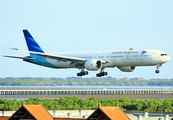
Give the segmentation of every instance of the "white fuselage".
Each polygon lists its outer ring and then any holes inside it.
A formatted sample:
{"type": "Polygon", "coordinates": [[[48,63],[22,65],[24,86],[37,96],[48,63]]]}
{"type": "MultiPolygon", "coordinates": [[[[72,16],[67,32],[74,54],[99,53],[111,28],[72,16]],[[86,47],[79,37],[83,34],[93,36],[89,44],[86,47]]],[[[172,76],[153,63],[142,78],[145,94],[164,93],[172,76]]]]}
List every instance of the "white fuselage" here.
{"type": "Polygon", "coordinates": [[[88,71],[85,71],[85,69],[91,71],[96,71],[100,70],[100,73],[97,73],[96,76],[99,77],[108,75],[108,73],[103,71],[106,68],[112,68],[116,67],[120,69],[121,71],[126,72],[132,72],[135,70],[136,66],[156,66],[156,73],[159,73],[159,67],[170,60],[170,57],[164,52],[157,50],[151,49],[139,50],[129,49],[131,50],[102,51],[81,52],[73,52],[53,54],[45,53],[39,45],[31,35],[27,29],[23,30],[24,36],[27,44],[28,50],[23,50],[15,48],[11,48],[14,50],[26,52],[30,53],[30,56],[23,57],[13,56],[3,56],[6,57],[13,58],[22,59],[27,62],[47,67],[60,69],[73,68],[81,69],[81,72],[77,73],[77,77],[78,76],[88,75],[88,71]]]}
{"type": "MultiPolygon", "coordinates": [[[[170,57],[164,52],[157,50],[151,49],[148,49],[144,50],[126,50],[108,51],[102,51],[84,52],[62,53],[58,53],[58,55],[70,56],[84,58],[89,60],[91,59],[104,60],[108,62],[102,66],[105,68],[113,67],[128,66],[154,66],[168,62],[170,59],[170,57]]],[[[46,61],[56,66],[58,66],[58,68],[73,68],[76,66],[70,63],[72,62],[68,61],[60,61],[53,59],[49,58],[45,58],[46,61]]]]}

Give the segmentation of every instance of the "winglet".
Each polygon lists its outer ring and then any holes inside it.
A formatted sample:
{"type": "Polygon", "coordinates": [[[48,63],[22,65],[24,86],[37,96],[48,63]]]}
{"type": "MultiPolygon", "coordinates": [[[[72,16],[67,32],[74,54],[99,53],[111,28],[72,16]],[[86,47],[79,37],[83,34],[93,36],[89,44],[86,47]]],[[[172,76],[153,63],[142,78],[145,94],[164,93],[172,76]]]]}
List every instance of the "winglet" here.
{"type": "Polygon", "coordinates": [[[44,53],[44,52],[38,44],[31,35],[28,31],[29,30],[23,30],[23,31],[25,38],[27,46],[29,51],[38,52],[44,53]]]}

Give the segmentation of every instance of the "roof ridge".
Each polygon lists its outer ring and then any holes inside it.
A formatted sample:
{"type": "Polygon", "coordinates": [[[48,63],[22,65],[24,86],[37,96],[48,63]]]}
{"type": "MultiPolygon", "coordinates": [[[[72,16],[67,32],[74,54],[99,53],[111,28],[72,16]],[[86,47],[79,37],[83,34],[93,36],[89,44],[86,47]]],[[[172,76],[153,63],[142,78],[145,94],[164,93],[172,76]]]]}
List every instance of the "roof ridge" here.
{"type": "Polygon", "coordinates": [[[41,103],[42,108],[53,118],[53,117],[43,105],[41,103]]]}
{"type": "Polygon", "coordinates": [[[29,106],[40,106],[47,114],[48,112],[48,114],[52,119],[53,120],[53,117],[44,106],[40,104],[41,105],[24,105],[24,108],[34,117],[36,118],[34,119],[38,119],[38,116],[35,116],[30,109],[29,106]],[[27,108],[27,106],[28,106],[28,107],[27,108]]]}
{"type": "MultiPolygon", "coordinates": [[[[105,110],[100,109],[104,107],[101,107],[99,109],[111,120],[111,118],[103,111],[105,110]]],[[[104,105],[105,109],[106,107],[104,105]]]]}
{"type": "Polygon", "coordinates": [[[30,113],[30,109],[26,106],[39,106],[45,110],[49,115],[52,119],[53,120],[53,117],[44,106],[40,104],[41,105],[25,105],[25,110],[26,108],[28,112],[37,119],[37,116],[33,115],[31,111],[30,113]]]}
{"type": "Polygon", "coordinates": [[[124,113],[124,111],[120,109],[121,108],[117,106],[118,109],[130,120],[132,120],[127,116],[128,115],[124,113]]]}
{"type": "Polygon", "coordinates": [[[31,105],[24,105],[26,104],[22,105],[27,111],[28,112],[34,117],[37,119],[37,117],[32,114],[32,111],[31,113],[29,108],[26,107],[31,105]]]}
{"type": "Polygon", "coordinates": [[[12,114],[10,118],[20,110],[23,106],[23,104],[17,111],[12,114]]]}
{"type": "Polygon", "coordinates": [[[116,108],[124,115],[126,115],[124,116],[128,118],[126,119],[132,120],[122,111],[124,110],[122,110],[117,106],[108,106],[104,107],[100,107],[100,110],[110,119],[111,119],[110,116],[109,116],[105,113],[104,108],[116,108]]]}
{"type": "Polygon", "coordinates": [[[87,117],[88,119],[91,115],[92,117],[92,115],[94,113],[99,109],[101,108],[97,108],[94,112],[91,112],[93,113],[91,114],[87,117]]]}

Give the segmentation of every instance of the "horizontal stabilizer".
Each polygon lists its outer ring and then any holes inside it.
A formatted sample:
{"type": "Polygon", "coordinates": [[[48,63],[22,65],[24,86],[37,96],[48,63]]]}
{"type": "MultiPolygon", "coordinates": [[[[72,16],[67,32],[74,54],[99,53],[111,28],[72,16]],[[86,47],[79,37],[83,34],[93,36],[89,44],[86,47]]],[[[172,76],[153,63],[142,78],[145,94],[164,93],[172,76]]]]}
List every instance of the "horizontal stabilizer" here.
{"type": "Polygon", "coordinates": [[[11,56],[5,56],[3,57],[15,58],[22,59],[35,60],[37,58],[29,58],[23,57],[11,56]]]}

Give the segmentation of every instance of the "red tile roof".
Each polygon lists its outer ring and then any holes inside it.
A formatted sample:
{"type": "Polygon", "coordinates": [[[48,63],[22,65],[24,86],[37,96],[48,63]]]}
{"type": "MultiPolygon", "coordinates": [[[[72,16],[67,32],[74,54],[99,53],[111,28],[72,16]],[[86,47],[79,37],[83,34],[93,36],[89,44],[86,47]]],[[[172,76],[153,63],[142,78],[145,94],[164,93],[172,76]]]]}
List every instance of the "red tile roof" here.
{"type": "Polygon", "coordinates": [[[0,116],[0,120],[7,120],[11,117],[6,116],[0,116]]]}
{"type": "Polygon", "coordinates": [[[98,110],[99,108],[106,116],[112,120],[131,120],[120,108],[116,106],[117,107],[103,107],[99,106],[98,110]]]}
{"type": "MultiPolygon", "coordinates": [[[[22,106],[10,117],[4,117],[0,116],[0,120],[8,120],[10,118],[11,120],[15,118],[14,117],[17,113],[18,115],[18,111],[26,111],[33,117],[37,120],[84,120],[86,119],[74,118],[54,118],[47,110],[43,105],[28,105],[22,104],[22,106]]],[[[27,115],[26,113],[23,114],[27,115]]],[[[24,115],[23,117],[25,117],[24,115]]]]}
{"type": "Polygon", "coordinates": [[[98,120],[102,120],[108,118],[106,119],[113,120],[131,120],[118,106],[112,107],[101,107],[100,103],[98,107],[87,119],[88,120],[96,119],[98,120]]]}
{"type": "MultiPolygon", "coordinates": [[[[19,115],[18,111],[25,111],[25,113],[22,113],[26,115],[26,111],[33,117],[37,120],[83,120],[85,119],[69,118],[53,118],[53,117],[47,110],[43,105],[27,105],[23,104],[21,108],[19,108],[19,110],[14,113],[10,119],[12,118],[12,119],[15,117],[12,117],[18,114],[19,115]]],[[[106,116],[111,120],[131,120],[120,108],[116,106],[117,107],[102,107],[99,105],[98,109],[93,112],[94,113],[90,115],[87,119],[94,118],[98,119],[98,118],[102,116],[102,117],[106,117],[106,116]]],[[[6,120],[8,119],[4,117],[2,120],[6,120]]]]}
{"type": "Polygon", "coordinates": [[[43,105],[27,105],[23,104],[23,107],[37,120],[53,120],[53,117],[47,110],[43,105]]]}

